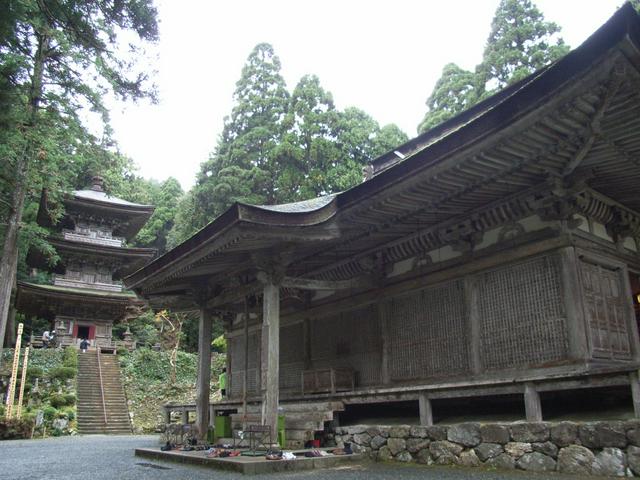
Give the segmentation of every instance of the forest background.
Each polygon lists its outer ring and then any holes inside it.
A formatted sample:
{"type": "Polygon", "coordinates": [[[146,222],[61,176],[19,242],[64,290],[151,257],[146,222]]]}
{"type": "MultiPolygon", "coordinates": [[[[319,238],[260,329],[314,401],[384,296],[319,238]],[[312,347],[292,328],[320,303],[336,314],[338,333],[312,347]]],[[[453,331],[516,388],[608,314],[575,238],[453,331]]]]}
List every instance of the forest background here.
{"type": "MultiPolygon", "coordinates": [[[[53,266],[59,259],[47,240],[49,233],[35,222],[41,191],[46,190],[57,206],[54,215],[63,215],[60,199],[73,190],[87,187],[93,174],[104,177],[108,193],[133,202],[157,206],[152,217],[130,245],[155,248],[160,255],[184,241],[235,203],[274,204],[303,200],[348,189],[362,181],[362,168],[375,158],[406,142],[409,136],[394,124],[382,125],[356,106],[339,110],[317,76],[308,73],[290,90],[281,75],[281,61],[270,44],[259,44],[249,53],[233,94],[233,103],[214,151],[201,164],[193,188],[185,192],[174,177],[158,183],[138,176],[134,161],[120,152],[110,133],[109,114],[102,99],[111,94],[126,99],[155,101],[155,88],[140,59],[145,58],[145,48],[158,40],[157,12],[151,0],[124,2],[18,0],[0,3],[0,238],[4,245],[0,262],[0,339],[3,335],[16,278],[38,283],[51,282],[47,272],[31,272],[25,261],[28,250],[33,247],[45,253],[53,266]],[[98,138],[85,124],[84,110],[99,114],[103,134],[98,138]]],[[[421,134],[565,55],[570,48],[563,42],[558,24],[547,21],[531,0],[501,0],[494,16],[482,58],[473,72],[448,63],[426,102],[426,113],[417,130],[421,134]]],[[[141,344],[154,344],[158,339],[161,322],[149,311],[128,323],[141,344]]],[[[181,349],[196,351],[197,322],[187,316],[183,322],[181,349]]],[[[27,332],[44,328],[37,320],[28,325],[27,332]]],[[[6,339],[12,344],[14,332],[10,328],[6,339]]]]}

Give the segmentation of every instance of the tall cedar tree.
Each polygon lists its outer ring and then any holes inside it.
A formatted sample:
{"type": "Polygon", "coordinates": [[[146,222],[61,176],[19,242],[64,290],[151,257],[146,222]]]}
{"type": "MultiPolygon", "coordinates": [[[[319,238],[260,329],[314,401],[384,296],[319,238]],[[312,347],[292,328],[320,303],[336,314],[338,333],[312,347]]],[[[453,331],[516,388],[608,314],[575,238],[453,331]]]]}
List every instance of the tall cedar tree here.
{"type": "Polygon", "coordinates": [[[476,75],[472,72],[462,69],[454,63],[450,63],[445,66],[439,79],[426,103],[428,110],[422,122],[418,127],[419,134],[425,132],[474,105],[478,100],[478,93],[476,75]]]}
{"type": "Polygon", "coordinates": [[[18,257],[18,237],[22,222],[26,195],[32,173],[47,162],[48,148],[55,147],[54,136],[65,134],[65,119],[71,125],[79,126],[75,111],[85,105],[106,114],[101,101],[102,92],[111,91],[123,99],[152,96],[153,90],[149,88],[147,75],[135,68],[140,55],[139,49],[145,42],[157,40],[157,13],[150,0],[119,1],[37,0],[17,0],[2,3],[0,15],[0,52],[2,99],[11,98],[10,108],[2,112],[3,122],[11,145],[3,150],[4,171],[11,170],[11,198],[7,205],[3,252],[0,262],[0,339],[4,338],[12,288],[15,280],[18,257]],[[126,52],[122,51],[121,37],[131,37],[130,32],[135,33],[141,42],[126,52]]]}
{"type": "Polygon", "coordinates": [[[234,93],[234,105],[231,116],[227,119],[216,149],[200,168],[195,187],[180,199],[177,209],[175,223],[168,237],[168,247],[174,247],[211,221],[236,201],[257,204],[270,204],[303,200],[343,190],[360,182],[362,178],[362,166],[372,159],[407,141],[407,136],[395,125],[387,125],[382,128],[367,114],[353,107],[341,112],[335,109],[331,92],[325,91],[316,75],[306,75],[299,81],[290,96],[280,73],[280,62],[269,44],[259,44],[254,49],[248,59],[234,93]]]}
{"type": "Polygon", "coordinates": [[[277,175],[273,154],[275,148],[282,138],[282,122],[286,113],[289,95],[280,72],[281,65],[270,44],[259,44],[253,49],[244,66],[233,96],[234,104],[230,117],[226,119],[222,134],[215,151],[207,162],[203,163],[198,174],[194,191],[194,202],[195,226],[200,229],[236,201],[254,203],[275,202],[275,179],[277,175]]]}
{"type": "Polygon", "coordinates": [[[454,64],[447,64],[427,101],[428,110],[417,131],[422,133],[465,110],[504,87],[521,79],[568,53],[569,48],[559,35],[561,29],[557,24],[545,21],[543,15],[531,0],[501,0],[493,19],[482,62],[478,65],[473,73],[460,68],[454,64]]]}
{"type": "Polygon", "coordinates": [[[480,94],[490,93],[522,79],[537,70],[555,61],[568,53],[569,47],[559,35],[561,29],[556,23],[544,21],[544,16],[531,0],[501,0],[492,22],[491,30],[483,56],[483,61],[478,68],[480,94]]]}

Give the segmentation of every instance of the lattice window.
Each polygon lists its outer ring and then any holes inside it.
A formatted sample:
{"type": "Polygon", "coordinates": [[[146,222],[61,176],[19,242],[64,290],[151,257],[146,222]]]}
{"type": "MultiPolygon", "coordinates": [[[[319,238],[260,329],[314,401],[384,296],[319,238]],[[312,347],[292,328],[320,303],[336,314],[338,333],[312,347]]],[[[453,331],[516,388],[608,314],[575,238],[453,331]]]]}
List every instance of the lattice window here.
{"type": "Polygon", "coordinates": [[[279,367],[280,375],[280,389],[294,389],[301,390],[301,385],[302,371],[304,367],[304,347],[303,326],[302,322],[294,325],[283,327],[280,330],[280,363],[279,367]]]}
{"type": "Polygon", "coordinates": [[[381,349],[379,323],[373,306],[363,308],[311,321],[311,359],[313,368],[340,367],[345,367],[353,369],[355,373],[356,385],[376,385],[380,383],[381,349]]]}
{"type": "Polygon", "coordinates": [[[629,360],[632,355],[628,327],[628,303],[630,299],[625,298],[621,275],[619,271],[582,261],[581,266],[581,273],[592,352],[594,357],[603,358],[629,360]]]}
{"type": "Polygon", "coordinates": [[[545,256],[521,263],[500,268],[480,275],[478,280],[479,296],[479,308],[481,328],[481,357],[484,368],[491,369],[511,368],[517,366],[538,365],[563,359],[567,356],[568,344],[566,328],[566,315],[562,297],[559,262],[557,256],[545,256]]]}
{"type": "Polygon", "coordinates": [[[390,373],[392,378],[398,380],[418,379],[467,371],[469,363],[467,325],[463,283],[459,280],[434,287],[405,296],[392,299],[383,310],[389,319],[390,361],[390,373]]]}
{"type": "MultiPolygon", "coordinates": [[[[244,336],[241,334],[230,339],[228,351],[230,356],[231,396],[242,396],[243,381],[244,377],[244,364],[245,360],[244,349],[244,336]]],[[[249,346],[247,390],[250,395],[254,395],[259,393],[259,376],[258,361],[259,343],[260,335],[256,332],[249,333],[249,346]]]]}

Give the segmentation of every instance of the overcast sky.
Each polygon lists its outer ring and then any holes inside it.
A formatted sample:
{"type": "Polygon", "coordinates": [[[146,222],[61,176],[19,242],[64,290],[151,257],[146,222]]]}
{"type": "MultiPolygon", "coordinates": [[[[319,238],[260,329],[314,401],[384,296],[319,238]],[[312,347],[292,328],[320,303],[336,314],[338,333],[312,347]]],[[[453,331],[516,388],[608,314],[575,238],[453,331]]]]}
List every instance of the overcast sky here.
{"type": "MultiPolygon", "coordinates": [[[[157,0],[160,23],[156,82],[159,88],[159,105],[118,105],[112,111],[112,124],[122,152],[134,159],[144,177],[161,180],[175,176],[186,190],[193,185],[199,165],[213,149],[222,127],[223,117],[231,112],[233,91],[247,56],[258,42],[271,42],[282,63],[282,72],[290,92],[303,74],[317,74],[324,88],[332,92],[338,109],[353,105],[367,112],[381,124],[396,123],[412,138],[426,110],[425,102],[446,63],[452,62],[471,70],[479,63],[498,0],[424,0],[364,1],[344,0],[300,1],[265,1],[157,0]]],[[[560,24],[566,42],[574,49],[612,15],[623,0],[535,0],[547,19],[560,24]]]]}

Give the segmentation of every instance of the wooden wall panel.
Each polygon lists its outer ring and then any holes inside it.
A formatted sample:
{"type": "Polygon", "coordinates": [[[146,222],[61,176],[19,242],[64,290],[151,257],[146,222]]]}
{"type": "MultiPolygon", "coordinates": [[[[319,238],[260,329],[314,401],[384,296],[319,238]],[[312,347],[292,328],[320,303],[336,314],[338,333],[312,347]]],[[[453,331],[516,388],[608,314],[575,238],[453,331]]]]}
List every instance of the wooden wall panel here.
{"type": "Polygon", "coordinates": [[[479,313],[481,325],[481,359],[483,368],[490,370],[546,364],[567,358],[568,344],[566,321],[566,314],[562,296],[559,258],[555,255],[548,255],[517,264],[506,266],[478,275],[479,301],[479,313]]]}
{"type": "Polygon", "coordinates": [[[463,281],[457,280],[445,284],[430,288],[405,296],[395,298],[385,303],[381,313],[388,316],[390,337],[390,375],[392,380],[404,380],[421,379],[436,376],[462,373],[469,370],[468,326],[463,281]]]}
{"type": "Polygon", "coordinates": [[[379,323],[373,305],[363,308],[311,321],[311,360],[312,368],[340,367],[349,367],[355,371],[356,386],[380,385],[381,381],[381,347],[379,323]]]}

